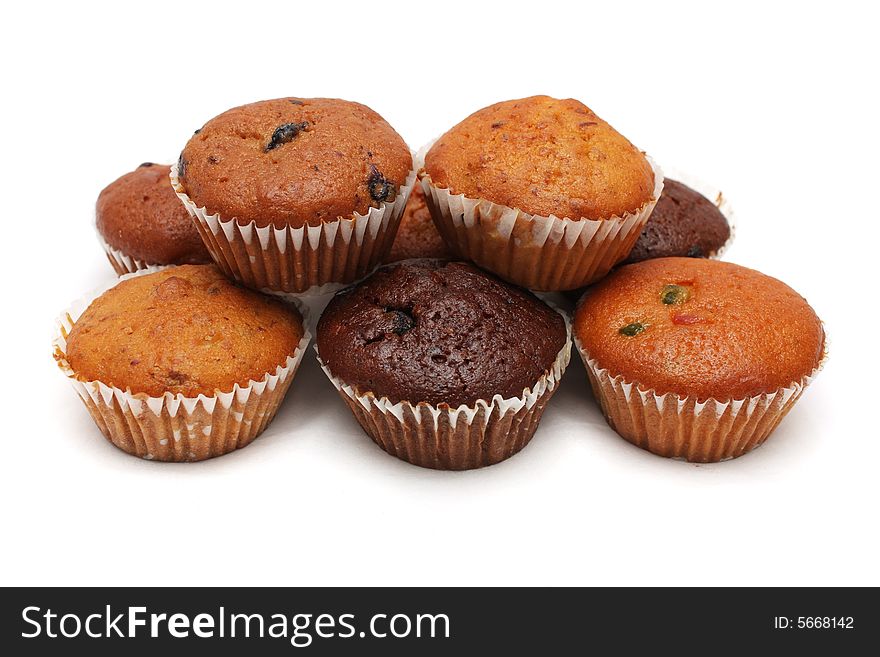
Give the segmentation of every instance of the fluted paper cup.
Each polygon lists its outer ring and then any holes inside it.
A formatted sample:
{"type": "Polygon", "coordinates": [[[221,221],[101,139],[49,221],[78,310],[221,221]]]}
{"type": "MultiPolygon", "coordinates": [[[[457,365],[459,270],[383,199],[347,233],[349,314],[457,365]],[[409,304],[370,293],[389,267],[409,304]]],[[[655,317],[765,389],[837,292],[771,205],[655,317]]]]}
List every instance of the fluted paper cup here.
{"type": "Polygon", "coordinates": [[[799,380],[772,392],[734,400],[720,401],[713,398],[702,400],[669,392],[661,394],[610,372],[593,359],[575,336],[574,341],[587,370],[592,390],[609,425],[626,440],[657,455],[702,463],[722,461],[738,457],[756,448],[764,442],[791,409],[824,364],[827,357],[827,338],[821,361],[813,371],[799,380]]]}
{"type": "MultiPolygon", "coordinates": [[[[538,216],[484,199],[469,198],[462,194],[452,194],[449,189],[435,185],[427,172],[420,169],[419,178],[433,219],[444,240],[459,256],[470,260],[508,281],[533,290],[558,291],[577,289],[601,278],[633,248],[663,189],[663,173],[653,160],[648,159],[654,173],[654,189],[650,200],[634,212],[599,220],[559,218],[555,216],[538,216]]],[[[421,149],[417,157],[417,167],[422,167],[427,146],[421,149]]]]}
{"type": "Polygon", "coordinates": [[[176,164],[171,167],[171,184],[194,221],[212,258],[225,274],[247,286],[261,291],[315,295],[332,292],[365,277],[381,263],[391,248],[404,209],[415,179],[415,170],[411,171],[392,202],[382,202],[378,208],[371,207],[365,215],[356,213],[350,218],[339,218],[314,226],[276,228],[272,225],[258,227],[255,221],[241,223],[233,217],[221,217],[219,213],[209,214],[206,208],[197,206],[188,196],[178,178],[178,168],[176,164]]]}
{"type": "Polygon", "coordinates": [[[414,404],[407,401],[393,403],[386,397],[377,397],[373,392],[361,392],[331,373],[318,354],[318,362],[365,432],[386,452],[408,462],[422,467],[447,470],[462,470],[479,468],[497,463],[519,452],[532,438],[545,408],[557,388],[570,359],[571,331],[569,320],[564,313],[560,313],[565,320],[567,334],[565,344],[546,373],[518,397],[506,399],[497,394],[490,400],[478,400],[473,406],[465,405],[453,408],[445,404],[433,405],[423,402],[414,404]]]}
{"type": "MultiPolygon", "coordinates": [[[[54,356],[60,369],[70,382],[107,440],[127,453],[146,459],[164,461],[196,461],[218,456],[246,446],[260,434],[274,417],[300,364],[311,337],[308,327],[307,310],[303,304],[295,303],[303,319],[303,336],[294,352],[272,372],[268,372],[258,381],[251,380],[243,386],[236,383],[231,390],[208,396],[187,397],[182,394],[167,393],[158,397],[132,392],[98,381],[81,381],[66,360],[66,340],[75,322],[96,297],[119,282],[110,285],[76,301],[57,319],[53,344],[54,356]]],[[[136,273],[122,276],[119,281],[160,270],[166,267],[151,267],[136,273]]]]}
{"type": "Polygon", "coordinates": [[[137,272],[149,268],[151,265],[120,250],[113,247],[98,233],[99,241],[111,265],[118,276],[137,272]]]}

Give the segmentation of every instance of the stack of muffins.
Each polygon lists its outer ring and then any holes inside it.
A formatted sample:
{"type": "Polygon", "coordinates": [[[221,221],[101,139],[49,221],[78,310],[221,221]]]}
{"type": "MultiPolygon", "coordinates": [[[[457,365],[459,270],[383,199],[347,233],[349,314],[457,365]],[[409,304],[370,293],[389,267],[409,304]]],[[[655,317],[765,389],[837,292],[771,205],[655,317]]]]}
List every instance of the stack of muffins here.
{"type": "Polygon", "coordinates": [[[399,135],[375,111],[357,103],[332,99],[283,98],[234,108],[210,120],[191,137],[174,166],[145,163],[108,186],[97,199],[96,223],[101,243],[120,280],[105,291],[75,304],[62,315],[54,345],[55,357],[107,439],[128,453],[164,461],[193,461],[217,456],[247,445],[265,429],[282,402],[312,337],[302,297],[334,293],[316,325],[316,357],[333,386],[368,435],[385,451],[420,467],[468,469],[494,464],[515,454],[529,442],[568,365],[572,341],[583,359],[594,394],[610,426],[628,441],[663,456],[708,463],[738,456],[761,444],[798,399],[825,359],[824,327],[806,301],[778,279],[716,259],[732,237],[729,209],[720,194],[710,200],[682,182],[665,179],[658,165],[579,101],[539,96],[495,104],[474,113],[414,156],[399,135]],[[579,300],[572,316],[546,299],[557,291],[579,300]]]}

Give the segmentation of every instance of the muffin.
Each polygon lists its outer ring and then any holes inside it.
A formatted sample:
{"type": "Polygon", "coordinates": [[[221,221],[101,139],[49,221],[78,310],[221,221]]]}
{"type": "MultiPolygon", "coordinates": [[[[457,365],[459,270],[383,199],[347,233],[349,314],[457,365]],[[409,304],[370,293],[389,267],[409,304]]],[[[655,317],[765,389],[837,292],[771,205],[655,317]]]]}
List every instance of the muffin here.
{"type": "Polygon", "coordinates": [[[411,153],[402,138],[374,111],[363,105],[343,100],[283,98],[239,106],[212,119],[191,137],[172,172],[172,184],[196,223],[214,260],[226,274],[253,288],[285,293],[324,292],[366,276],[388,253],[414,180],[411,153]]]}
{"type": "Polygon", "coordinates": [[[389,254],[385,259],[386,263],[415,258],[448,258],[451,254],[436,228],[427,207],[424,192],[420,186],[416,185],[412,191],[401,219],[400,224],[389,254]]]}
{"type": "Polygon", "coordinates": [[[221,455],[251,443],[271,421],[286,393],[310,338],[302,314],[293,305],[232,284],[214,265],[183,265],[124,276],[121,281],[95,299],[77,303],[62,316],[54,346],[57,363],[72,383],[105,437],[120,449],[143,458],[167,461],[194,461],[221,455]]]}
{"type": "Polygon", "coordinates": [[[510,281],[535,290],[574,290],[602,277],[630,251],[662,191],[663,176],[644,154],[585,105],[576,100],[537,96],[494,104],[476,112],[444,134],[427,151],[419,175],[431,213],[444,239],[457,256],[466,258],[510,281]]]}
{"type": "Polygon", "coordinates": [[[627,440],[656,454],[700,462],[712,462],[739,456],[761,445],[792,407],[819,368],[825,353],[825,333],[819,318],[803,298],[781,281],[732,263],[692,258],[659,258],[621,267],[587,291],[576,310],[573,330],[577,346],[586,365],[592,388],[611,427],[627,440]]]}
{"type": "Polygon", "coordinates": [[[624,262],[627,264],[660,257],[695,257],[702,258],[716,256],[727,243],[731,236],[731,228],[727,219],[717,205],[698,192],[678,181],[665,177],[663,191],[641,234],[624,262]]]}
{"type": "Polygon", "coordinates": [[[193,222],[169,183],[170,166],[145,162],[133,171],[125,174],[102,190],[96,204],[96,226],[109,261],[119,275],[135,272],[153,265],[194,264],[210,263],[211,259],[193,222]]]}
{"type": "Polygon", "coordinates": [[[318,323],[316,345],[322,367],[365,431],[384,451],[422,467],[462,470],[494,464],[518,452],[531,439],[545,407],[556,388],[569,359],[570,343],[567,319],[531,294],[484,273],[468,263],[424,260],[411,260],[382,268],[360,284],[338,293],[330,302],[318,323]]]}

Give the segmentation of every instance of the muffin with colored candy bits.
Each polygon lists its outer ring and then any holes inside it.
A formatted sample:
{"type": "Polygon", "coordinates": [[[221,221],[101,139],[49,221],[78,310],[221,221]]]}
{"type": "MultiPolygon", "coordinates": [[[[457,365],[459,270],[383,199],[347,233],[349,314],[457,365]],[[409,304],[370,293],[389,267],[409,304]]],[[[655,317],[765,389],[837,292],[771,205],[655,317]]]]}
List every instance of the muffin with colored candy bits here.
{"type": "Polygon", "coordinates": [[[665,178],[663,192],[637,241],[625,260],[626,264],[659,257],[716,257],[731,239],[731,228],[728,219],[717,204],[690,187],[678,181],[665,178]]]}
{"type": "Polygon", "coordinates": [[[416,258],[447,258],[451,255],[448,248],[436,228],[426,204],[424,193],[420,185],[416,185],[411,193],[390,252],[384,261],[387,263],[416,258]]]}
{"type": "Polygon", "coordinates": [[[825,334],[819,318],[803,298],[781,281],[732,263],[692,258],[660,258],[623,266],[586,291],[576,311],[573,328],[576,343],[586,365],[593,391],[609,424],[625,439],[658,455],[709,463],[739,456],[762,444],[793,406],[819,369],[825,353],[825,334]]]}
{"type": "Polygon", "coordinates": [[[98,297],[74,304],[61,318],[55,343],[55,357],[106,438],[122,450],[144,458],[166,461],[193,461],[218,456],[249,444],[271,421],[285,395],[310,338],[303,317],[295,306],[241,287],[227,280],[214,265],[185,265],[129,275],[98,297]]]}
{"type": "Polygon", "coordinates": [[[441,136],[426,152],[420,178],[431,213],[446,243],[456,253],[516,284],[539,290],[572,290],[603,277],[613,265],[629,253],[662,191],[663,175],[634,145],[579,101],[537,96],[495,104],[476,112],[441,136]]]}
{"type": "Polygon", "coordinates": [[[119,275],[135,272],[153,265],[194,264],[210,263],[211,259],[191,218],[177,197],[168,180],[170,166],[145,162],[133,171],[125,174],[102,190],[96,204],[96,226],[109,261],[119,275]]]}
{"type": "Polygon", "coordinates": [[[226,274],[253,288],[279,292],[324,292],[363,277],[386,257],[414,180],[411,153],[403,140],[383,118],[365,105],[342,100],[283,98],[236,107],[212,119],[191,137],[172,172],[172,184],[195,221],[214,260],[226,274]]]}
{"type": "Polygon", "coordinates": [[[547,403],[557,388],[571,353],[567,319],[525,290],[510,285],[466,263],[412,260],[384,267],[357,286],[339,292],[324,311],[317,328],[317,348],[323,368],[363,428],[380,447],[392,455],[424,467],[462,470],[494,464],[518,452],[532,437],[547,403]]]}

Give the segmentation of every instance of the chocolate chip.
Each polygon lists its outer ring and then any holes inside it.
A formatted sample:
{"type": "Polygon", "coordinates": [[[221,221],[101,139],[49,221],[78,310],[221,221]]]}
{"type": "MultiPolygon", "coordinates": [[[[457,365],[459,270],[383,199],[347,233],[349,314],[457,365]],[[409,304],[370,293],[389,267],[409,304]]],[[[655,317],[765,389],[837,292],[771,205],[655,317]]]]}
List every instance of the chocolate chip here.
{"type": "Polygon", "coordinates": [[[504,126],[506,122],[504,121],[498,121],[491,124],[491,128],[494,129],[498,129],[504,126]]]}
{"type": "Polygon", "coordinates": [[[140,168],[150,167],[154,166],[154,163],[150,162],[143,162],[137,167],[140,168]]]}
{"type": "Polygon", "coordinates": [[[207,159],[210,164],[215,164],[219,163],[220,160],[214,155],[210,155],[207,159]]]}
{"type": "Polygon", "coordinates": [[[392,313],[392,330],[395,334],[400,335],[409,331],[415,326],[415,319],[406,311],[395,309],[386,309],[386,313],[392,313]]]}
{"type": "Polygon", "coordinates": [[[178,177],[181,178],[185,177],[187,162],[184,157],[182,151],[177,162],[178,168],[178,177]]]}
{"type": "Polygon", "coordinates": [[[700,258],[704,257],[704,252],[702,248],[698,245],[692,245],[688,250],[686,254],[687,257],[700,258]]]}
{"type": "Polygon", "coordinates": [[[194,131],[193,135],[197,135],[201,132],[202,128],[199,128],[194,131]]]}
{"type": "Polygon", "coordinates": [[[631,337],[636,335],[644,331],[646,327],[641,323],[637,322],[633,322],[619,329],[619,333],[626,336],[631,337]]]}
{"type": "Polygon", "coordinates": [[[386,201],[393,201],[396,195],[394,184],[383,176],[376,166],[371,164],[370,167],[370,173],[367,182],[369,193],[372,199],[379,202],[386,201]]]}
{"type": "Polygon", "coordinates": [[[304,102],[300,100],[296,99],[288,99],[288,103],[289,102],[294,105],[304,105],[304,102]]]}
{"type": "Polygon", "coordinates": [[[291,141],[301,132],[307,129],[309,123],[304,121],[297,123],[289,123],[279,126],[274,132],[270,141],[266,146],[264,150],[267,152],[291,141]]]}

